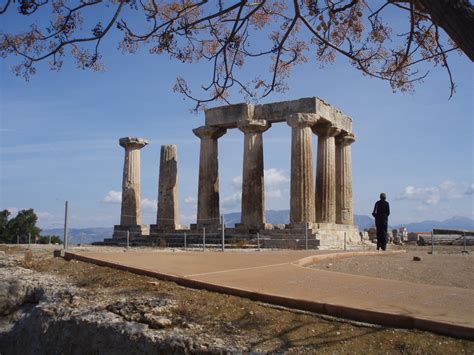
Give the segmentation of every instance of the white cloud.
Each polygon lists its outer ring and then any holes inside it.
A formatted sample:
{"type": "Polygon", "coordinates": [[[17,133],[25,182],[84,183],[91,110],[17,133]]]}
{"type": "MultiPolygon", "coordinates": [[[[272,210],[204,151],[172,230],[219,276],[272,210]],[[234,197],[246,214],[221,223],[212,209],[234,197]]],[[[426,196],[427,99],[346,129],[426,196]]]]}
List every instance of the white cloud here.
{"type": "Polygon", "coordinates": [[[102,202],[107,203],[116,204],[121,203],[122,197],[122,193],[118,191],[110,190],[107,194],[102,200],[102,202]]]}
{"type": "Polygon", "coordinates": [[[270,187],[282,184],[287,183],[291,180],[290,179],[284,175],[283,170],[276,169],[274,168],[270,168],[272,169],[264,170],[265,184],[266,186],[270,187]]]}
{"type": "Polygon", "coordinates": [[[185,198],[184,201],[187,204],[195,205],[197,203],[197,199],[193,197],[189,196],[185,198]]]}
{"type": "Polygon", "coordinates": [[[15,207],[7,207],[6,210],[8,210],[10,213],[10,218],[13,218],[18,213],[20,209],[15,207]]]}
{"type": "Polygon", "coordinates": [[[231,184],[233,188],[237,190],[241,190],[242,184],[242,176],[235,176],[232,180],[231,184]]]}
{"type": "Polygon", "coordinates": [[[281,199],[283,196],[282,190],[277,188],[278,189],[266,189],[265,196],[267,198],[281,199]]]}
{"type": "Polygon", "coordinates": [[[141,206],[143,210],[149,210],[156,211],[157,209],[157,201],[158,200],[154,199],[143,198],[141,201],[141,206]]]}
{"type": "Polygon", "coordinates": [[[411,200],[420,201],[427,205],[437,205],[440,201],[447,200],[459,199],[468,194],[472,185],[468,188],[465,183],[446,181],[437,186],[425,187],[417,187],[410,185],[405,188],[403,192],[395,199],[400,200],[411,200]]]}
{"type": "Polygon", "coordinates": [[[188,214],[180,214],[179,216],[179,220],[181,225],[188,225],[192,223],[196,223],[196,218],[197,218],[196,214],[186,215],[188,214]]]}
{"type": "Polygon", "coordinates": [[[241,198],[241,192],[236,192],[231,195],[223,198],[222,198],[220,202],[221,202],[221,207],[224,213],[225,212],[229,212],[236,211],[240,210],[241,198]]]}
{"type": "MultiPolygon", "coordinates": [[[[120,204],[122,200],[122,193],[118,191],[110,190],[105,197],[101,200],[103,203],[116,204],[120,204]]],[[[151,211],[149,210],[156,211],[157,209],[157,200],[155,199],[151,199],[144,197],[146,198],[142,198],[141,203],[141,208],[146,211],[146,210],[151,211]]]]}
{"type": "Polygon", "coordinates": [[[474,183],[469,186],[467,188],[465,192],[466,195],[473,195],[474,193],[474,183]]]}
{"type": "Polygon", "coordinates": [[[36,212],[36,214],[40,220],[52,220],[56,217],[54,215],[48,212],[36,212]]]}
{"type": "MultiPolygon", "coordinates": [[[[290,179],[285,175],[283,170],[272,168],[264,170],[264,180],[266,204],[266,208],[272,208],[272,205],[268,202],[278,202],[275,200],[283,200],[287,199],[289,202],[288,191],[288,186],[290,179]]],[[[231,179],[231,185],[234,191],[231,195],[221,198],[221,207],[223,212],[240,211],[241,199],[242,176],[238,175],[231,179]]]]}

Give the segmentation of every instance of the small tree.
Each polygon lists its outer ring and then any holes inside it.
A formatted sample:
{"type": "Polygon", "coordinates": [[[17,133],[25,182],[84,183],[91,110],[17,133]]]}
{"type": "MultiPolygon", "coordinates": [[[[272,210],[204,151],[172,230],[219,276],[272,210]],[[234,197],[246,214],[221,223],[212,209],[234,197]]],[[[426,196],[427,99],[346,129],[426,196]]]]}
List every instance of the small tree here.
{"type": "Polygon", "coordinates": [[[41,236],[37,239],[37,243],[40,244],[61,244],[63,243],[61,237],[54,235],[44,235],[46,236],[41,236]]]}
{"type": "Polygon", "coordinates": [[[28,235],[31,233],[32,238],[38,236],[41,230],[36,225],[38,218],[33,209],[26,209],[18,212],[18,214],[13,218],[7,221],[6,226],[1,236],[1,241],[5,243],[15,243],[18,235],[22,241],[27,240],[28,235]]]}
{"type": "Polygon", "coordinates": [[[8,223],[8,219],[11,213],[7,210],[6,209],[2,211],[0,211],[0,241],[4,241],[4,240],[8,239],[7,234],[8,230],[7,227],[8,223]]]}

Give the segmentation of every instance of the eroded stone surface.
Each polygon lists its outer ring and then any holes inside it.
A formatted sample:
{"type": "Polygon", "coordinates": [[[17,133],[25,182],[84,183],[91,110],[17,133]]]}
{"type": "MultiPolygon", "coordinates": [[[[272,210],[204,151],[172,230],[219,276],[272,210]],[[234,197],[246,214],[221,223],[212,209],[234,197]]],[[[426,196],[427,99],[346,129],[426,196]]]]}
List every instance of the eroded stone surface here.
{"type": "Polygon", "coordinates": [[[313,126],[313,130],[318,136],[318,143],[317,162],[315,195],[316,207],[316,222],[323,223],[335,223],[336,219],[336,198],[335,143],[335,136],[341,132],[329,123],[324,123],[313,126]]]}
{"type": "Polygon", "coordinates": [[[262,133],[272,126],[266,120],[247,120],[239,122],[238,127],[244,134],[244,149],[243,162],[242,185],[241,218],[241,224],[247,228],[253,228],[258,229],[265,226],[264,182],[263,140],[262,133]]]}
{"type": "Polygon", "coordinates": [[[158,205],[156,225],[150,226],[150,232],[165,230],[175,230],[179,228],[178,221],[179,212],[178,211],[178,186],[177,149],[176,145],[162,145],[161,148],[158,191],[158,205]]]}
{"type": "Polygon", "coordinates": [[[331,123],[338,128],[350,132],[352,131],[352,119],[337,109],[318,97],[300,98],[299,99],[259,105],[245,104],[228,105],[209,109],[205,111],[207,126],[212,126],[228,128],[233,128],[237,127],[238,121],[251,119],[260,120],[266,120],[270,123],[284,122],[289,115],[303,113],[315,114],[331,123]]]}
{"type": "Polygon", "coordinates": [[[226,133],[226,129],[215,127],[210,127],[202,126],[193,130],[193,133],[201,139],[200,146],[199,175],[198,188],[197,228],[204,226],[218,226],[220,222],[219,197],[218,159],[218,144],[217,140],[226,133]]]}
{"type": "Polygon", "coordinates": [[[301,223],[310,223],[315,221],[315,203],[313,170],[312,157],[312,132],[311,127],[315,125],[319,116],[312,114],[296,114],[288,117],[287,122],[292,129],[291,152],[291,176],[290,199],[290,224],[301,223]]]}
{"type": "MultiPolygon", "coordinates": [[[[140,164],[140,150],[148,144],[148,141],[142,138],[134,137],[125,137],[119,139],[119,143],[125,150],[122,187],[121,217],[119,226],[117,226],[117,230],[123,229],[126,227],[135,227],[136,230],[142,230],[141,225],[141,217],[140,164]]],[[[125,236],[114,233],[114,237],[120,238],[125,236]]],[[[147,230],[149,229],[143,226],[143,230],[147,230]]]]}
{"type": "Polygon", "coordinates": [[[354,223],[352,201],[352,170],[351,145],[355,140],[355,136],[352,134],[342,133],[336,137],[336,223],[351,225],[354,223]]]}

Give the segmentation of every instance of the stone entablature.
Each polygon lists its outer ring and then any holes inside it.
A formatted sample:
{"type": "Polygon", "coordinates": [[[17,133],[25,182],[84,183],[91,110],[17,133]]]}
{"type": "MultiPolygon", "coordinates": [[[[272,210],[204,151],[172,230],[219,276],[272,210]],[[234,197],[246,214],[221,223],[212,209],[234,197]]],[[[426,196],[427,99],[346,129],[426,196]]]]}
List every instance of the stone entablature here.
{"type": "Polygon", "coordinates": [[[247,104],[243,103],[212,108],[205,111],[205,125],[211,127],[236,128],[238,121],[251,119],[258,120],[265,120],[271,123],[285,122],[290,115],[303,113],[314,114],[323,119],[329,122],[334,126],[346,132],[352,132],[352,119],[336,108],[330,105],[323,100],[317,97],[309,97],[296,100],[286,101],[259,105],[247,104]]]}

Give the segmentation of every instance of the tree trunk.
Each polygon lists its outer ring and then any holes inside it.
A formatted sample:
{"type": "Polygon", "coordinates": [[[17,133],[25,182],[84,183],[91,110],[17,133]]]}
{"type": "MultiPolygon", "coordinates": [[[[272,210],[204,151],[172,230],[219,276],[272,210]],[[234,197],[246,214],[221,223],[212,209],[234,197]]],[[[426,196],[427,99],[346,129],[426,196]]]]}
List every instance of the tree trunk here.
{"type": "Polygon", "coordinates": [[[474,62],[474,7],[470,4],[469,0],[412,0],[411,2],[421,11],[430,15],[434,23],[444,29],[449,36],[470,59],[474,62]]]}

